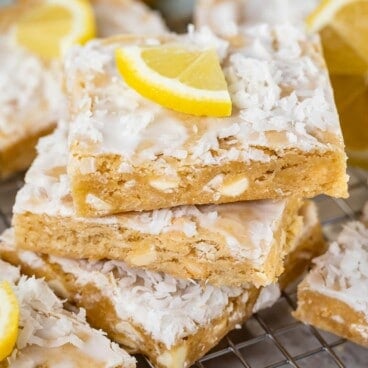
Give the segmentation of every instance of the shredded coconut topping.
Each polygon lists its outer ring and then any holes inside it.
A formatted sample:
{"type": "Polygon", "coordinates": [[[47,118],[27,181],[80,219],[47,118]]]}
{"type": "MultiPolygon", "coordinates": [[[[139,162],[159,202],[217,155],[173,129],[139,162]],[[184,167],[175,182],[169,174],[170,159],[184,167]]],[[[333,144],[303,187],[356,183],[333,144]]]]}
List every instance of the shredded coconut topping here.
{"type": "Polygon", "coordinates": [[[81,362],[92,364],[97,367],[105,367],[109,368],[121,366],[128,367],[135,367],[135,359],[131,357],[116,344],[111,342],[102,332],[93,329],[85,322],[85,311],[81,309],[78,315],[65,311],[61,302],[43,280],[32,278],[20,277],[18,269],[0,260],[0,280],[6,279],[11,282],[19,303],[20,311],[19,331],[15,349],[8,362],[11,366],[17,368],[25,368],[44,365],[55,366],[61,361],[69,367],[80,367],[81,362]],[[15,276],[18,270],[18,277],[15,276]]]}
{"type": "Polygon", "coordinates": [[[318,0],[218,0],[199,0],[196,10],[196,21],[197,26],[208,26],[217,34],[226,37],[233,37],[237,35],[239,31],[239,27],[249,24],[264,22],[270,24],[279,24],[288,22],[303,26],[303,22],[305,18],[318,4],[318,0]]]}
{"type": "Polygon", "coordinates": [[[315,266],[311,272],[306,277],[305,281],[311,289],[327,296],[341,300],[357,311],[362,312],[368,320],[368,230],[363,223],[357,222],[351,222],[346,225],[338,237],[336,242],[331,243],[328,252],[314,260],[315,266]]]}
{"type": "MultiPolygon", "coordinates": [[[[78,88],[78,101],[73,102],[73,110],[77,112],[72,120],[69,141],[73,153],[80,152],[96,155],[103,153],[119,154],[124,172],[148,163],[159,174],[163,174],[174,158],[187,165],[216,165],[231,161],[270,161],[274,154],[283,155],[289,150],[301,150],[307,152],[318,150],[323,152],[330,149],[342,149],[342,136],[327,72],[321,55],[318,36],[308,36],[299,29],[290,25],[271,26],[262,24],[255,26],[242,28],[240,35],[244,41],[240,47],[232,48],[211,33],[208,29],[182,36],[170,36],[166,42],[181,42],[204,48],[206,43],[216,48],[223,61],[223,66],[233,103],[233,115],[228,118],[198,118],[168,110],[144,98],[129,87],[118,73],[114,60],[114,49],[127,43],[158,44],[164,41],[156,40],[112,41],[108,44],[96,41],[75,49],[66,60],[66,77],[69,94],[73,95],[78,88]],[[81,80],[85,86],[80,87],[81,80]]],[[[75,158],[74,165],[79,165],[75,158]]]]}
{"type": "Polygon", "coordinates": [[[201,285],[191,280],[185,280],[177,279],[165,274],[129,268],[123,262],[113,261],[100,261],[96,262],[83,260],[78,261],[54,257],[50,257],[51,262],[60,265],[65,272],[73,274],[81,286],[91,283],[97,287],[100,292],[111,300],[119,317],[124,320],[133,320],[151,334],[153,338],[162,342],[168,347],[173,346],[177,340],[195,333],[198,329],[221,315],[229,304],[229,299],[242,295],[247,296],[247,290],[242,288],[216,287],[209,285],[201,285]]]}
{"type": "Polygon", "coordinates": [[[296,24],[302,23],[308,14],[309,14],[315,9],[319,2],[319,0],[247,0],[246,3],[245,13],[246,21],[255,22],[263,22],[275,24],[289,22],[296,24]]]}
{"type": "Polygon", "coordinates": [[[13,266],[8,263],[5,262],[0,259],[0,281],[7,281],[11,283],[15,283],[19,280],[20,276],[20,273],[19,268],[13,266]]]}
{"type": "MultiPolygon", "coordinates": [[[[180,339],[195,333],[199,328],[206,325],[224,313],[228,307],[233,308],[229,303],[232,298],[240,297],[245,302],[248,298],[248,288],[253,286],[235,287],[217,287],[207,284],[201,284],[191,280],[177,279],[165,274],[138,269],[129,268],[124,262],[116,261],[99,261],[75,260],[52,256],[48,256],[48,262],[59,265],[64,272],[74,276],[78,285],[83,286],[91,284],[97,288],[99,293],[107,297],[112,303],[119,318],[124,321],[132,321],[140,326],[155,339],[162,342],[169,348],[180,339]]],[[[6,231],[2,237],[5,248],[14,249],[15,245],[11,232],[6,231]]],[[[34,262],[34,257],[42,257],[35,252],[30,262],[34,262]]],[[[28,263],[25,257],[23,262],[28,263]]]]}
{"type": "MultiPolygon", "coordinates": [[[[40,140],[38,146],[38,155],[25,177],[26,184],[18,193],[13,211],[17,214],[27,212],[57,216],[73,217],[77,221],[86,221],[111,225],[119,223],[125,228],[152,235],[156,235],[180,231],[188,238],[192,238],[205,230],[221,236],[228,248],[229,255],[238,260],[248,260],[258,264],[265,261],[274,241],[274,232],[279,228],[288,200],[272,201],[251,201],[218,205],[200,206],[181,206],[175,208],[133,213],[128,213],[93,219],[78,218],[75,214],[70,189],[70,183],[66,172],[67,158],[67,138],[68,126],[61,122],[53,134],[40,140]]],[[[91,194],[89,200],[100,206],[107,204],[91,194]]]]}
{"type": "Polygon", "coordinates": [[[47,66],[38,58],[15,44],[14,41],[10,35],[0,36],[0,58],[1,62],[0,69],[0,147],[4,146],[12,140],[16,139],[28,133],[48,127],[51,123],[55,123],[59,117],[61,117],[65,110],[64,97],[60,88],[60,82],[61,74],[60,65],[54,64],[47,66]]]}

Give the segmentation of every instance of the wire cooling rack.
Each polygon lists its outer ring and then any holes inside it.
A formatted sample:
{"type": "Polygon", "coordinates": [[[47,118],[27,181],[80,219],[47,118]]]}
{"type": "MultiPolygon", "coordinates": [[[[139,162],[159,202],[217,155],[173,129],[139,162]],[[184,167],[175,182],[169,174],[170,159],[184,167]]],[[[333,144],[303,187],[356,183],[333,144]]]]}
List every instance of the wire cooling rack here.
{"type": "MultiPolygon", "coordinates": [[[[195,368],[287,368],[291,367],[304,368],[316,367],[329,368],[366,368],[368,364],[368,350],[338,337],[303,324],[292,318],[291,311],[296,307],[296,284],[289,287],[273,307],[256,314],[239,329],[233,331],[226,337],[210,352],[192,367],[195,368]]],[[[326,238],[330,240],[335,238],[343,223],[349,220],[359,219],[363,205],[368,199],[368,172],[357,169],[349,169],[350,181],[350,198],[345,200],[319,196],[315,200],[319,208],[320,216],[326,238]]],[[[20,176],[0,184],[0,231],[11,225],[11,210],[16,192],[24,182],[20,176]]],[[[153,366],[145,358],[138,356],[138,368],[148,368],[153,366]]]]}

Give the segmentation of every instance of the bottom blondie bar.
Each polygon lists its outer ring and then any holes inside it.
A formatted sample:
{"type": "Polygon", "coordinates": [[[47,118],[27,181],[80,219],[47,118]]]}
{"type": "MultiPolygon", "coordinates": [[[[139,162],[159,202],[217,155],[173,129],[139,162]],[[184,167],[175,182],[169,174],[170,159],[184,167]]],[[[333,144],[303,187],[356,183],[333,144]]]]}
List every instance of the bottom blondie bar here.
{"type": "MultiPolygon", "coordinates": [[[[103,261],[76,260],[39,254],[28,251],[19,251],[15,247],[10,229],[3,235],[3,242],[0,248],[0,255],[9,262],[21,266],[23,272],[45,278],[59,295],[86,309],[88,319],[92,325],[106,331],[111,338],[125,346],[132,352],[139,352],[147,355],[156,367],[167,368],[188,367],[213,347],[230,331],[250,317],[254,310],[258,310],[265,304],[270,305],[269,296],[264,303],[264,292],[250,284],[240,287],[218,287],[189,280],[177,279],[165,274],[129,268],[124,262],[107,260],[103,261]]],[[[314,206],[305,211],[304,231],[295,242],[290,259],[298,259],[324,249],[323,240],[315,213],[314,206]],[[313,248],[313,252],[307,253],[303,250],[313,248]]],[[[292,265],[285,264],[286,272],[282,279],[283,286],[295,279],[297,273],[292,265]]],[[[271,290],[278,290],[271,284],[271,290]]],[[[303,272],[303,267],[299,267],[299,272],[303,272]]]]}

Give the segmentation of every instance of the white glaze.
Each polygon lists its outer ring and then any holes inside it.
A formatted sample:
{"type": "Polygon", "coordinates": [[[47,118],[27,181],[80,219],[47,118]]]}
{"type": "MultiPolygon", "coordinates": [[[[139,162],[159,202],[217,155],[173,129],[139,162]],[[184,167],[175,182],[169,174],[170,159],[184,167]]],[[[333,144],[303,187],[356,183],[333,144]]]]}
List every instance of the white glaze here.
{"type": "Polygon", "coordinates": [[[323,255],[314,260],[315,266],[305,279],[305,285],[310,289],[332,298],[338,299],[357,311],[364,313],[368,322],[368,230],[365,225],[359,222],[351,222],[346,225],[338,237],[336,242],[331,243],[328,251],[323,255]]]}
{"type": "Polygon", "coordinates": [[[60,265],[65,272],[73,274],[81,286],[91,283],[96,286],[100,293],[108,297],[112,302],[119,318],[123,320],[132,320],[141,326],[157,340],[165,344],[168,348],[172,346],[180,339],[193,334],[202,326],[206,325],[221,315],[228,306],[229,298],[237,297],[243,294],[247,295],[247,290],[242,288],[216,287],[209,285],[202,286],[194,281],[177,279],[165,274],[130,268],[122,262],[114,261],[96,262],[83,260],[79,261],[56,257],[50,257],[51,262],[60,265]]]}
{"type": "MultiPolygon", "coordinates": [[[[162,174],[169,167],[168,158],[177,158],[182,165],[219,165],[231,161],[255,161],[268,162],[275,157],[259,148],[269,149],[281,156],[288,150],[295,149],[307,152],[318,150],[322,152],[332,148],[339,149],[343,147],[333,147],[317,135],[324,133],[336,135],[337,140],[342,142],[341,132],[327,72],[320,55],[313,47],[319,46],[318,36],[308,36],[298,28],[287,24],[272,26],[263,24],[241,28],[240,33],[246,40],[243,47],[230,50],[222,40],[218,39],[207,29],[181,36],[172,36],[172,42],[181,42],[202,48],[207,39],[207,47],[215,47],[223,61],[223,67],[233,103],[233,115],[229,118],[198,118],[169,111],[144,98],[127,86],[117,71],[114,61],[114,50],[123,44],[118,42],[109,45],[93,42],[82,48],[75,48],[66,60],[66,76],[68,89],[73,92],[76,80],[83,80],[85,84],[81,98],[74,105],[79,111],[72,120],[69,141],[72,148],[78,144],[84,154],[97,155],[101,153],[120,154],[124,172],[132,171],[141,165],[150,165],[155,172],[162,174]],[[105,82],[97,86],[94,82],[95,76],[106,77],[105,82]],[[226,138],[228,145],[225,149],[222,144],[226,138]]],[[[159,44],[159,40],[149,39],[141,44],[159,44]]],[[[76,158],[74,164],[79,165],[76,158]]]]}

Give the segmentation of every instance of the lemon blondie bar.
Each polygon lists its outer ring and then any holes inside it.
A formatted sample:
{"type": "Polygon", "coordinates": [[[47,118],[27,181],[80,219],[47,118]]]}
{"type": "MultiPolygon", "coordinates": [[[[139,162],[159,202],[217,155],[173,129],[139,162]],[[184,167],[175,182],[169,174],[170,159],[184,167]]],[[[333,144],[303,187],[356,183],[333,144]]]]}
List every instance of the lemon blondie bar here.
{"type": "MultiPolygon", "coordinates": [[[[53,130],[58,119],[66,115],[66,102],[61,86],[61,60],[45,60],[39,55],[28,50],[17,42],[16,33],[17,22],[37,5],[48,2],[41,0],[19,0],[14,5],[0,7],[0,56],[1,60],[0,69],[0,178],[5,178],[18,171],[26,169],[30,164],[35,156],[35,146],[39,137],[47,134],[53,130]]],[[[129,0],[114,0],[100,1],[96,0],[92,2],[97,24],[97,35],[102,36],[110,36],[116,33],[128,33],[133,32],[140,33],[159,34],[167,30],[159,15],[151,11],[141,2],[129,0]]]]}
{"type": "MultiPolygon", "coordinates": [[[[6,281],[13,291],[19,306],[19,324],[15,347],[13,353],[0,363],[0,368],[15,367],[53,367],[60,366],[74,368],[86,367],[111,368],[132,368],[136,366],[135,359],[131,357],[115,343],[111,342],[102,331],[95,330],[88,325],[85,319],[85,311],[81,309],[78,314],[69,312],[63,308],[62,302],[48,286],[44,280],[21,276],[18,268],[0,260],[0,283],[6,281]]],[[[5,300],[1,299],[1,307],[5,307],[5,300]]]]}
{"type": "Polygon", "coordinates": [[[262,23],[276,24],[287,23],[297,24],[302,26],[305,18],[318,4],[319,0],[197,0],[194,15],[196,27],[202,27],[207,26],[218,35],[225,37],[236,42],[236,37],[239,31],[239,28],[247,24],[262,23]]]}
{"type": "Polygon", "coordinates": [[[15,42],[13,34],[14,25],[19,16],[25,12],[28,7],[24,5],[16,5],[18,6],[0,7],[0,142],[0,178],[6,178],[15,172],[26,169],[35,157],[35,146],[39,137],[52,131],[58,119],[65,110],[64,98],[60,86],[61,80],[59,63],[54,62],[46,63],[36,55],[29,52],[15,42]]]}
{"type": "MultiPolygon", "coordinates": [[[[308,36],[302,31],[290,25],[273,26],[259,25],[242,29],[240,44],[235,48],[206,30],[179,36],[171,35],[159,38],[115,38],[102,41],[95,41],[73,50],[66,62],[66,86],[70,104],[70,121],[68,173],[71,178],[71,189],[77,215],[91,217],[129,211],[149,210],[187,204],[204,204],[287,197],[293,194],[303,197],[310,197],[323,193],[333,196],[347,196],[346,158],[342,136],[328,75],[317,36],[308,36]],[[232,102],[232,116],[226,118],[198,117],[169,110],[143,97],[127,85],[117,69],[115,62],[116,48],[122,48],[134,56],[137,68],[148,69],[142,57],[153,47],[178,47],[178,45],[196,50],[217,49],[232,102]]],[[[150,60],[151,65],[158,65],[156,60],[150,60]]]]}
{"type": "Polygon", "coordinates": [[[283,260],[293,239],[299,231],[302,224],[302,217],[297,213],[303,202],[295,198],[276,200],[248,201],[235,203],[205,206],[182,206],[173,208],[142,212],[131,212],[96,218],[83,218],[76,214],[71,197],[69,179],[66,172],[67,160],[67,145],[68,125],[60,124],[53,134],[40,140],[38,147],[38,155],[25,177],[25,186],[18,192],[13,210],[14,214],[13,221],[17,246],[24,249],[73,258],[111,259],[123,260],[131,266],[160,271],[182,278],[192,278],[209,282],[218,285],[238,285],[249,282],[259,285],[266,285],[276,280],[283,270],[283,260]]]}
{"type": "MultiPolygon", "coordinates": [[[[129,268],[124,262],[107,260],[101,261],[75,260],[15,249],[10,229],[4,235],[0,250],[1,257],[14,264],[20,265],[23,272],[45,278],[48,283],[60,296],[69,300],[86,309],[89,322],[95,327],[104,329],[112,339],[125,346],[131,352],[139,352],[147,355],[155,366],[161,368],[177,368],[188,367],[218,343],[227,333],[250,317],[252,313],[271,305],[280,293],[277,285],[272,284],[261,290],[249,284],[238,287],[218,287],[192,280],[177,279],[165,274],[129,268]]],[[[317,253],[322,249],[323,240],[316,231],[315,216],[308,217],[315,209],[311,207],[304,221],[304,234],[298,238],[293,248],[294,258],[308,257],[303,248],[314,248],[317,253]]],[[[304,271],[300,267],[297,274],[290,268],[291,264],[286,264],[282,287],[286,286],[304,271]]]]}
{"type": "Polygon", "coordinates": [[[348,339],[368,347],[368,279],[368,229],[362,222],[351,222],[346,225],[338,237],[336,242],[332,243],[326,253],[314,260],[315,266],[298,287],[298,307],[294,316],[304,322],[348,339]]]}

